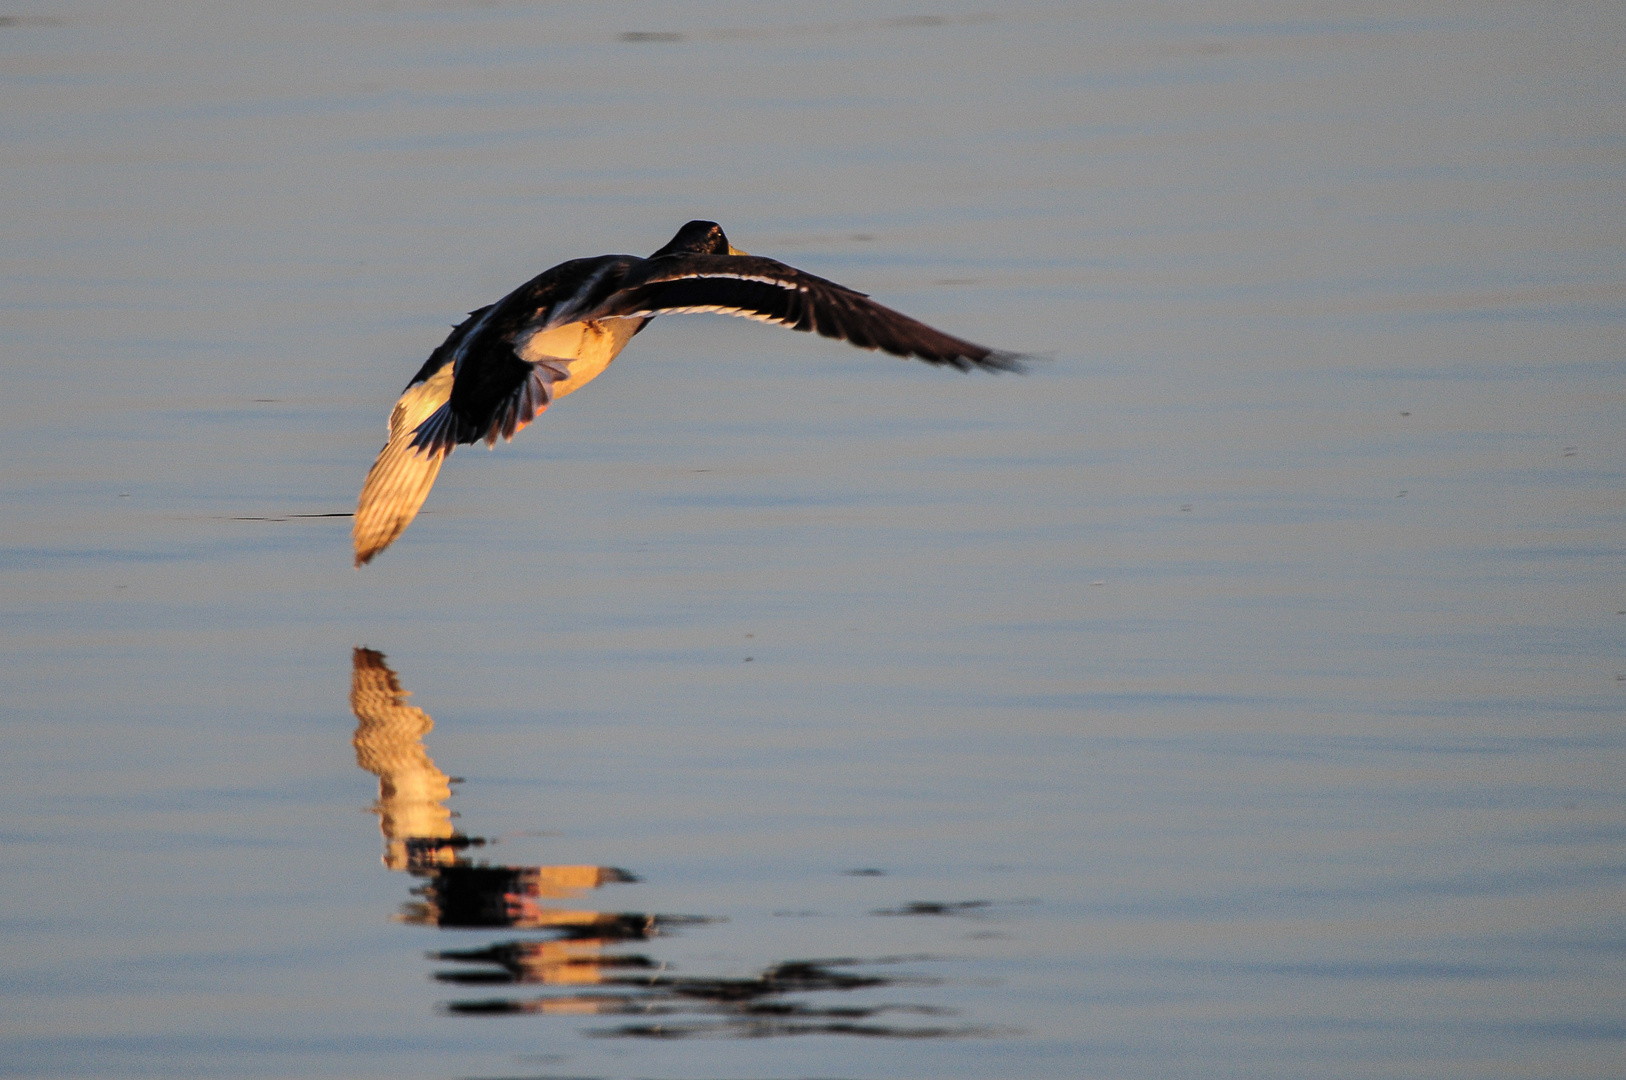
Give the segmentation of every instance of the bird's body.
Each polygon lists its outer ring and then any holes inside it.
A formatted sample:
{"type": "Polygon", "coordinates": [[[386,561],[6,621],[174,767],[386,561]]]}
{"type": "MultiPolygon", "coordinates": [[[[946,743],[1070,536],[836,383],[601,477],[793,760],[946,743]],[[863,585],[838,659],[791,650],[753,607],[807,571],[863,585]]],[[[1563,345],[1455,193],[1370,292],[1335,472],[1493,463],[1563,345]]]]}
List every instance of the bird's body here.
{"type": "Polygon", "coordinates": [[[598,377],[635,334],[657,314],[713,312],[750,317],[960,369],[1017,370],[1021,358],[948,335],[875,303],[862,294],[769,259],[752,256],[731,247],[717,224],[694,220],[647,260],[622,254],[572,260],[549,269],[493,305],[473,311],[430,356],[394,406],[389,423],[390,438],[366,479],[352,527],[357,566],[367,563],[407,527],[426,497],[445,457],[459,444],[510,438],[555,401],[598,377]]]}

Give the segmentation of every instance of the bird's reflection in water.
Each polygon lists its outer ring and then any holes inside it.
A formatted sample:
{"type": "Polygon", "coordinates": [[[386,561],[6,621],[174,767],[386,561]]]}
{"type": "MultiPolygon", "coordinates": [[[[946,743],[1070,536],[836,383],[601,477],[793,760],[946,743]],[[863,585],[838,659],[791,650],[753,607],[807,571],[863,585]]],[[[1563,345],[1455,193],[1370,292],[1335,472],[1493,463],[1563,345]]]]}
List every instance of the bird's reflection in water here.
{"type": "Polygon", "coordinates": [[[437,951],[432,959],[459,966],[435,972],[437,981],[462,987],[528,985],[550,988],[540,995],[452,1001],[444,1009],[455,1015],[551,1014],[620,1016],[627,1022],[589,1031],[596,1036],[661,1038],[773,1036],[822,1033],[901,1038],[965,1037],[985,1032],[918,1019],[951,1015],[950,1010],[915,1004],[829,1006],[800,995],[928,984],[929,978],[876,974],[883,967],[930,958],[786,960],[750,978],[713,978],[675,974],[640,950],[641,944],[681,927],[713,921],[702,917],[580,910],[554,904],[609,884],[637,880],[625,870],[594,865],[506,866],[474,861],[467,853],[487,843],[456,831],[448,803],[454,781],[435,765],[422,740],[434,725],[427,713],[406,703],[407,694],[379,651],[354,649],[351,705],[358,722],[353,740],[358,766],[378,777],[377,813],[385,844],[383,863],[423,881],[402,911],[403,922],[447,928],[500,928],[535,932],[535,936],[496,942],[480,949],[437,951]]]}

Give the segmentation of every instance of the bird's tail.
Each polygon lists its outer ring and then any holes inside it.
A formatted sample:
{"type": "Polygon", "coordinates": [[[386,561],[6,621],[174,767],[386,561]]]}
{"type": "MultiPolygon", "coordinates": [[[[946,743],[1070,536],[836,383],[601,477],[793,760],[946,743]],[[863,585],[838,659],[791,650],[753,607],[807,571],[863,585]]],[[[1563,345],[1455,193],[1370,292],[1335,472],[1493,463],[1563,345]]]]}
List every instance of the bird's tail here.
{"type": "Polygon", "coordinates": [[[408,388],[394,408],[390,422],[390,438],[372,466],[359,497],[352,528],[356,567],[366,564],[405,530],[425,501],[451,445],[415,446],[415,434],[420,424],[449,401],[453,365],[447,364],[431,378],[408,388]]]}

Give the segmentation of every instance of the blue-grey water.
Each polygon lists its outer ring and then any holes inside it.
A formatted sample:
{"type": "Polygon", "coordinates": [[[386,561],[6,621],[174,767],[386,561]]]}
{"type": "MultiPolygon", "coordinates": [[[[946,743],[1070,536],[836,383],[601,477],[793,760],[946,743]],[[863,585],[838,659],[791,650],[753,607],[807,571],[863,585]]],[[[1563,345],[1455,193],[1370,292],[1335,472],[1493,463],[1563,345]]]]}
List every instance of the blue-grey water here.
{"type": "Polygon", "coordinates": [[[421,0],[236,5],[10,0],[0,11],[0,853],[0,1075],[25,1077],[1326,1077],[1617,1077],[1626,1073],[1626,20],[1619,3],[464,3],[421,0]],[[460,450],[415,525],[370,568],[350,568],[347,519],[397,393],[454,321],[564,258],[655,249],[690,217],[718,219],[736,244],[852,286],[949,331],[1043,357],[1027,376],[963,376],[720,315],[658,319],[596,383],[495,452],[460,450]]]}

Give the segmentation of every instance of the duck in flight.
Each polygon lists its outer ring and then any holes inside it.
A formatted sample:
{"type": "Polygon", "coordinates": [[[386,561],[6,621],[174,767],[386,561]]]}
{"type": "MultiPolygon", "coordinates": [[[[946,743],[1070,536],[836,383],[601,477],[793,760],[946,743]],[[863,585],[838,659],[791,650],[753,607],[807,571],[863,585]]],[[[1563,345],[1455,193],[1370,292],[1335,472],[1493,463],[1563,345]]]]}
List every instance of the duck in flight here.
{"type": "Polygon", "coordinates": [[[767,258],[752,256],[731,246],[717,223],[692,220],[648,259],[616,254],[572,260],[549,269],[492,305],[475,310],[435,349],[395,404],[389,420],[389,439],[365,480],[352,526],[356,567],[368,563],[407,527],[425,500],[446,456],[461,444],[510,439],[552,403],[596,378],[655,315],[712,312],[752,318],[962,370],[1018,371],[1021,355],[992,349],[944,333],[870,300],[867,295],[767,258]]]}

